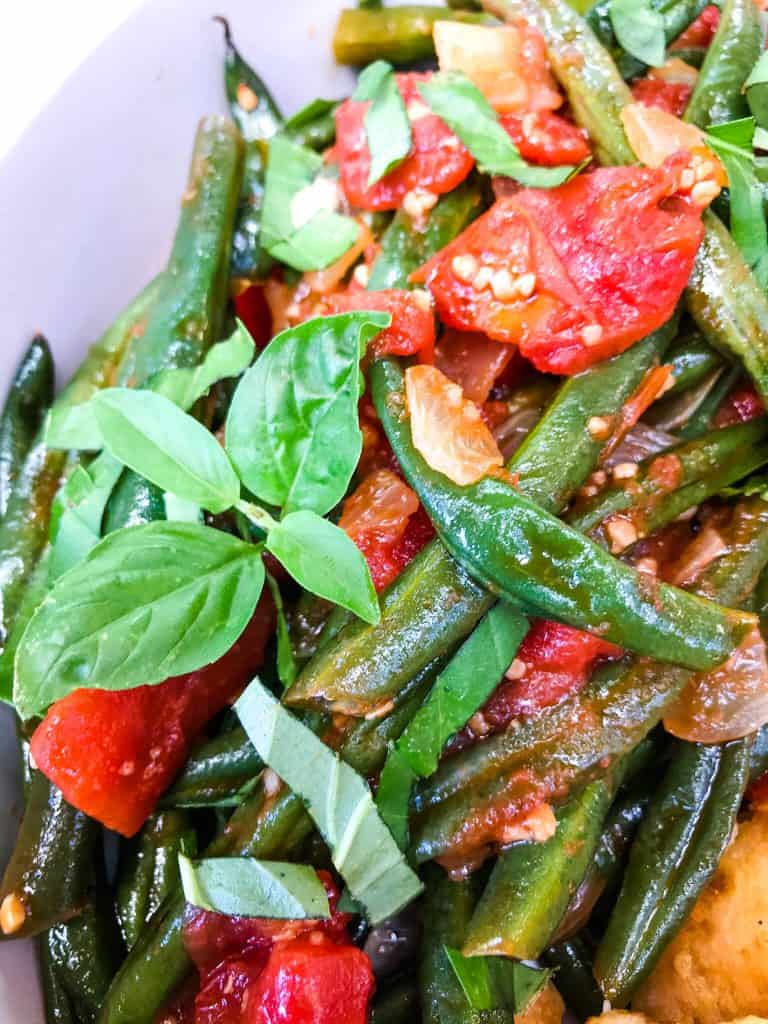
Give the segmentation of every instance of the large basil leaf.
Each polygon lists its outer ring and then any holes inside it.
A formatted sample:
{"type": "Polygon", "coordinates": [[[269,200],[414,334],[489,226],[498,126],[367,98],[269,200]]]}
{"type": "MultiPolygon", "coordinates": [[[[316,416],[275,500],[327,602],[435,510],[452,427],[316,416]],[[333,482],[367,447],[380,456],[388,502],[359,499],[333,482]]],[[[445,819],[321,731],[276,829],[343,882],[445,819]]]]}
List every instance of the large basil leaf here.
{"type": "Polygon", "coordinates": [[[309,320],[276,336],[240,381],[232,401],[226,425],[226,448],[242,480],[260,500],[286,510],[309,509],[323,515],[336,505],[346,491],[363,447],[356,410],[361,388],[359,361],[369,341],[390,322],[389,314],[374,312],[354,312],[309,320]]]}
{"type": "Polygon", "coordinates": [[[267,533],[266,547],[302,587],[351,611],[367,622],[375,625],[380,619],[379,604],[367,564],[360,550],[343,530],[312,512],[300,511],[289,514],[267,533]]]}
{"type": "Polygon", "coordinates": [[[159,487],[215,513],[220,513],[232,507],[239,498],[240,484],[228,457],[214,436],[192,417],[181,410],[170,400],[151,391],[114,388],[99,392],[92,400],[96,421],[106,449],[124,464],[159,487]]]}
{"type": "Polygon", "coordinates": [[[357,101],[370,101],[371,105],[365,114],[364,123],[366,138],[371,159],[370,170],[367,185],[371,186],[392,170],[408,156],[412,142],[410,121],[391,66],[386,61],[380,60],[369,65],[360,75],[357,87],[352,98],[357,101]]]}
{"type": "Polygon", "coordinates": [[[661,66],[665,60],[666,41],[664,15],[652,6],[650,0],[612,0],[609,13],[613,30],[619,43],[625,51],[644,63],[656,67],[661,66]]]}
{"type": "Polygon", "coordinates": [[[172,676],[190,672],[218,659],[233,645],[252,616],[263,585],[264,571],[259,549],[223,532],[192,523],[159,522],[117,530],[94,547],[87,559],[60,578],[34,614],[24,634],[16,658],[14,701],[23,719],[43,712],[49,704],[80,686],[119,690],[160,682],[172,676]]]}
{"type": "Polygon", "coordinates": [[[300,271],[322,269],[341,257],[357,240],[360,229],[356,221],[322,205],[325,197],[319,190],[322,185],[323,158],[314,152],[293,142],[280,134],[270,140],[261,225],[262,240],[265,247],[275,258],[300,271]]]}
{"type": "Polygon", "coordinates": [[[500,122],[496,113],[480,91],[464,73],[457,71],[448,71],[433,75],[431,79],[420,83],[418,87],[427,104],[457,135],[477,161],[481,170],[491,174],[509,176],[528,187],[547,188],[558,186],[570,178],[579,169],[572,166],[542,167],[529,164],[524,160],[500,122]]]}
{"type": "Polygon", "coordinates": [[[367,783],[284,707],[255,679],[236,703],[235,710],[259,755],[302,800],[329,847],[334,865],[344,879],[354,900],[364,907],[369,921],[374,924],[391,916],[418,896],[422,887],[417,875],[408,866],[387,828],[377,813],[367,783]]]}
{"type": "Polygon", "coordinates": [[[245,326],[239,320],[235,329],[229,338],[212,346],[202,362],[195,367],[177,368],[162,371],[152,378],[148,389],[163,396],[183,410],[188,410],[220,380],[237,377],[244,372],[253,360],[255,345],[245,326]]]}
{"type": "Polygon", "coordinates": [[[288,920],[330,918],[330,912],[327,894],[315,870],[307,865],[268,861],[240,857],[228,858],[207,858],[194,863],[181,853],[179,863],[184,894],[187,902],[203,909],[229,915],[288,920]]]}

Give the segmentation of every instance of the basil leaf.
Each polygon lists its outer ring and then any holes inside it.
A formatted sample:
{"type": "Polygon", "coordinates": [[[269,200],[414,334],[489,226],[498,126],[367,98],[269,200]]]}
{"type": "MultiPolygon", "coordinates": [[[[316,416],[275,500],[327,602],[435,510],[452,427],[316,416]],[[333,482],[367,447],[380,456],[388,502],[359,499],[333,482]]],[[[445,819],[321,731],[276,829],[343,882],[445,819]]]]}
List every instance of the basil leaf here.
{"type": "Polygon", "coordinates": [[[506,1009],[514,1013],[521,1013],[546,984],[552,971],[530,967],[518,961],[500,957],[464,957],[459,950],[444,945],[444,951],[459,982],[471,1008],[480,1011],[488,1011],[496,1009],[506,1009]]]}
{"type": "Polygon", "coordinates": [[[51,449],[95,451],[103,447],[103,442],[95,417],[95,411],[90,400],[75,405],[55,404],[49,412],[45,427],[45,443],[51,449]]]}
{"type": "Polygon", "coordinates": [[[341,101],[335,100],[328,100],[317,98],[307,104],[284,122],[283,129],[288,133],[304,127],[317,119],[334,111],[341,101]]]}
{"type": "Polygon", "coordinates": [[[419,83],[419,90],[428,105],[454,132],[474,156],[481,170],[487,173],[512,177],[525,186],[540,188],[556,187],[569,179],[579,169],[572,166],[542,167],[529,164],[523,159],[509,136],[500,123],[496,113],[479,90],[466,75],[458,71],[436,73],[429,81],[419,83]]]}
{"type": "Polygon", "coordinates": [[[171,492],[166,491],[164,494],[165,518],[170,521],[199,523],[203,521],[203,511],[198,504],[179,497],[171,492]]]}
{"type": "Polygon", "coordinates": [[[298,674],[298,670],[292,647],[281,594],[277,581],[268,573],[267,580],[275,606],[277,615],[277,664],[278,678],[285,689],[292,684],[298,674]]]}
{"type": "Polygon", "coordinates": [[[329,847],[334,865],[344,879],[354,900],[363,906],[371,923],[375,924],[395,914],[419,895],[423,888],[417,876],[409,867],[377,813],[367,783],[281,705],[256,678],[236,703],[235,709],[258,754],[302,800],[329,847]]]}
{"type": "Polygon", "coordinates": [[[83,562],[59,578],[32,618],[21,641],[16,660],[14,700],[23,719],[42,712],[51,703],[80,686],[123,690],[193,671],[220,658],[234,644],[252,616],[263,585],[264,571],[259,549],[225,533],[198,524],[159,522],[117,530],[101,541],[83,562]]]}
{"type": "Polygon", "coordinates": [[[377,624],[381,616],[377,597],[366,561],[359,549],[343,530],[312,512],[301,511],[289,514],[268,532],[266,546],[296,581],[306,589],[351,611],[368,623],[377,624]]]}
{"type": "Polygon", "coordinates": [[[378,60],[371,64],[361,73],[352,99],[358,101],[370,101],[371,105],[365,114],[364,125],[371,162],[367,185],[370,187],[401,163],[411,151],[412,138],[410,121],[391,66],[386,61],[378,60]]]}
{"type": "Polygon", "coordinates": [[[759,125],[764,128],[768,128],[768,53],[764,52],[758,60],[745,83],[746,97],[751,111],[759,125]]]}
{"type": "Polygon", "coordinates": [[[730,194],[730,230],[746,262],[750,267],[763,288],[768,287],[768,232],[763,201],[763,191],[755,173],[754,156],[751,146],[755,119],[747,118],[709,129],[706,138],[707,144],[716,154],[724,165],[727,174],[730,194]]]}
{"type": "Polygon", "coordinates": [[[149,391],[124,388],[114,388],[101,391],[91,399],[97,423],[107,450],[124,464],[161,488],[202,506],[214,514],[231,508],[239,498],[240,484],[226,454],[214,436],[202,425],[163,396],[149,391]]]}
{"type": "Polygon", "coordinates": [[[654,67],[664,64],[666,47],[665,24],[663,15],[652,7],[650,0],[612,0],[609,13],[612,26],[618,42],[625,51],[644,63],[654,67]]]}
{"type": "MultiPolygon", "coordinates": [[[[764,151],[768,150],[768,130],[758,125],[755,129],[753,139],[753,145],[756,150],[764,151]]],[[[756,158],[756,162],[761,159],[763,160],[766,158],[756,158]]]]}
{"type": "Polygon", "coordinates": [[[362,387],[359,362],[369,341],[391,321],[388,313],[354,312],[313,319],[278,334],[240,381],[232,400],[226,424],[226,448],[243,482],[262,501],[286,510],[309,509],[323,516],[344,496],[363,447],[356,409],[362,387]]]}
{"type": "Polygon", "coordinates": [[[491,694],[510,665],[528,629],[528,621],[516,606],[502,601],[492,608],[460,648],[437,678],[425,704],[419,709],[396,743],[397,750],[407,761],[417,776],[428,776],[436,770],[441,752],[448,739],[462,727],[491,694]]]}
{"type": "Polygon", "coordinates": [[[150,390],[165,397],[183,410],[191,408],[197,400],[207,394],[212,386],[221,380],[240,376],[252,362],[256,347],[245,326],[237,320],[237,326],[229,338],[212,346],[202,362],[195,367],[164,370],[153,377],[149,386],[150,390]]]}
{"type": "Polygon", "coordinates": [[[340,258],[357,240],[361,228],[353,219],[341,215],[324,205],[331,193],[330,181],[327,189],[322,188],[323,157],[277,134],[270,142],[261,220],[262,241],[266,249],[277,259],[300,271],[322,269],[340,258]],[[309,208],[310,215],[306,218],[304,209],[309,208]]]}
{"type": "Polygon", "coordinates": [[[229,915],[286,920],[315,919],[327,919],[331,916],[326,892],[315,870],[306,865],[258,860],[244,857],[222,858],[207,858],[194,863],[187,857],[179,853],[179,865],[184,895],[187,902],[203,909],[229,915]]]}
{"type": "Polygon", "coordinates": [[[380,816],[389,829],[400,850],[406,851],[409,843],[409,809],[411,788],[417,777],[406,758],[400,753],[394,745],[390,744],[388,754],[380,777],[376,795],[376,806],[380,816]]]}
{"type": "Polygon", "coordinates": [[[55,498],[51,519],[51,539],[52,545],[49,563],[49,579],[52,584],[57,578],[84,559],[101,538],[101,525],[106,505],[123,470],[122,462],[103,452],[87,469],[79,465],[75,468],[55,498]]]}

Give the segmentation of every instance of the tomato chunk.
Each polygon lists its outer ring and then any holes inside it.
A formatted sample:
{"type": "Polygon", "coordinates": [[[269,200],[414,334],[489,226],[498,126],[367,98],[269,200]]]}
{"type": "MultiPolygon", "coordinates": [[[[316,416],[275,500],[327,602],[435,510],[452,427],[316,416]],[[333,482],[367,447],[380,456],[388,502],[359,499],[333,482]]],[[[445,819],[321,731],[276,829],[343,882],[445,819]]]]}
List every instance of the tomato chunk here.
{"type": "Polygon", "coordinates": [[[428,109],[418,90],[418,84],[429,79],[432,73],[403,73],[396,76],[397,84],[411,121],[412,137],[411,152],[402,163],[372,186],[367,186],[371,162],[363,120],[370,104],[350,99],[341,104],[336,113],[337,140],[334,153],[339,165],[341,185],[347,199],[352,205],[369,210],[397,209],[409,191],[418,188],[437,195],[451,191],[467,177],[475,163],[471,154],[444,122],[428,109]]]}
{"type": "Polygon", "coordinates": [[[428,293],[421,291],[415,292],[397,289],[377,291],[366,291],[353,289],[330,296],[328,302],[330,313],[342,313],[357,310],[373,310],[391,314],[392,320],[391,325],[379,334],[370,345],[369,351],[373,356],[390,355],[404,356],[418,354],[422,361],[432,362],[435,342],[435,322],[428,293]]]}
{"type": "Polygon", "coordinates": [[[666,81],[659,78],[645,77],[636,81],[632,86],[632,93],[635,100],[645,106],[658,108],[677,116],[682,116],[687,106],[693,91],[692,87],[686,83],[666,81]]]}
{"type": "Polygon", "coordinates": [[[264,287],[260,285],[251,285],[234,297],[233,302],[236,316],[241,320],[249,332],[257,348],[262,350],[272,338],[272,316],[265,294],[264,287]]]}
{"type": "Polygon", "coordinates": [[[190,748],[207,721],[235,697],[263,661],[265,646],[274,626],[274,607],[266,591],[249,625],[231,649],[217,661],[188,675],[171,678],[160,684],[115,692],[88,688],[78,689],[53,705],[31,739],[31,752],[39,769],[58,787],[71,804],[123,835],[130,836],[137,832],[161,795],[184,764],[190,748]]]}
{"type": "Polygon", "coordinates": [[[715,426],[722,427],[747,422],[761,415],[766,411],[762,400],[750,382],[735,388],[726,398],[718,410],[715,419],[715,426]]]}
{"type": "Polygon", "coordinates": [[[501,116],[500,121],[525,160],[535,164],[550,166],[566,164],[577,164],[588,158],[591,152],[587,139],[586,133],[564,118],[549,111],[530,112],[521,117],[509,114],[501,116]]]}
{"type": "Polygon", "coordinates": [[[527,189],[496,201],[492,208],[412,276],[414,281],[427,281],[442,321],[462,331],[480,331],[497,340],[518,345],[523,355],[541,371],[571,375],[622,351],[666,322],[671,316],[690,275],[703,232],[698,203],[682,190],[681,177],[689,165],[688,153],[672,156],[658,169],[634,167],[600,168],[552,190],[527,189]]]}
{"type": "Polygon", "coordinates": [[[720,18],[720,9],[713,4],[707,6],[688,28],[672,43],[670,49],[706,48],[710,45],[719,26],[720,18]]]}
{"type": "Polygon", "coordinates": [[[456,750],[471,745],[480,737],[502,731],[516,717],[533,715],[578,691],[588,680],[598,660],[620,657],[622,649],[589,633],[549,620],[534,620],[507,674],[481,710],[480,715],[454,738],[450,750],[456,750]]]}
{"type": "Polygon", "coordinates": [[[246,1024],[358,1024],[366,1024],[369,1000],[374,988],[374,978],[369,958],[355,946],[338,946],[321,937],[317,940],[302,938],[275,946],[264,970],[249,994],[246,1024]]]}

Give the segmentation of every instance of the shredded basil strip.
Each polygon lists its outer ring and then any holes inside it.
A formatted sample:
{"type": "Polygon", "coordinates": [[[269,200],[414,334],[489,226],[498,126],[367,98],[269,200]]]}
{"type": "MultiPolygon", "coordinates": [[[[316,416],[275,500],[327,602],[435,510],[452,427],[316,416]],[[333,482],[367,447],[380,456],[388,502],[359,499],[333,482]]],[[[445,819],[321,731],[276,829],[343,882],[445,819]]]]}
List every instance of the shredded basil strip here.
{"type": "Polygon", "coordinates": [[[326,892],[315,870],[307,865],[259,860],[243,857],[203,859],[195,863],[182,853],[178,857],[184,895],[187,902],[203,909],[229,915],[286,920],[307,919],[326,919],[331,916],[326,892]]]}
{"type": "Polygon", "coordinates": [[[368,66],[360,75],[357,87],[352,97],[354,101],[370,101],[371,105],[365,114],[364,125],[371,162],[367,184],[369,188],[400,164],[409,154],[412,143],[411,127],[407,112],[391,65],[381,59],[368,66]]]}
{"type": "Polygon", "coordinates": [[[481,171],[491,174],[511,177],[527,187],[550,188],[561,185],[577,172],[579,168],[569,165],[554,167],[533,166],[525,161],[501,124],[496,113],[482,94],[466,75],[457,70],[437,73],[428,81],[419,84],[419,90],[430,109],[445,122],[470,151],[477,161],[481,171]]]}
{"type": "Polygon", "coordinates": [[[375,924],[394,914],[417,897],[423,888],[417,876],[409,867],[376,809],[367,783],[274,698],[258,679],[254,679],[235,705],[235,709],[250,739],[260,756],[303,801],[329,847],[334,865],[344,879],[354,900],[362,905],[370,922],[375,924]]]}
{"type": "Polygon", "coordinates": [[[459,950],[445,945],[444,950],[471,1008],[478,1011],[488,1011],[496,1009],[505,1009],[515,1013],[521,1013],[546,984],[552,972],[548,970],[531,967],[518,961],[500,957],[464,957],[459,950]]]}

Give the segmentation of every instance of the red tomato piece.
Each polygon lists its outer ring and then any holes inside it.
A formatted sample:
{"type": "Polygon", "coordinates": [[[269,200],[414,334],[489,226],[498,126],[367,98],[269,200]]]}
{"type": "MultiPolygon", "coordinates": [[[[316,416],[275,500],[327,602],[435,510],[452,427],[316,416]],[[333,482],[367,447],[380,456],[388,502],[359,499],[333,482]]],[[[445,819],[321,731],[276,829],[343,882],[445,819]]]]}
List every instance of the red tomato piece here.
{"type": "Polygon", "coordinates": [[[374,978],[369,958],[355,946],[338,946],[321,937],[317,942],[304,938],[276,945],[264,970],[249,993],[246,1024],[356,1024],[366,1024],[369,1001],[374,988],[374,978]]]}
{"type": "Polygon", "coordinates": [[[252,619],[234,646],[214,663],[189,674],[169,679],[160,684],[116,692],[86,688],[76,690],[53,705],[31,739],[31,752],[39,769],[61,789],[68,802],[126,837],[135,834],[152,811],[158,799],[186,761],[190,747],[210,718],[235,698],[263,661],[265,647],[274,627],[274,607],[266,590],[252,619]]]}
{"type": "Polygon", "coordinates": [[[634,99],[645,106],[659,108],[678,117],[682,116],[687,106],[693,91],[691,86],[685,83],[665,81],[658,78],[645,77],[636,81],[631,87],[634,99]]]}
{"type": "Polygon", "coordinates": [[[734,389],[726,398],[715,416],[715,426],[723,427],[746,422],[764,414],[765,410],[764,403],[751,383],[747,383],[734,389]]]}
{"type": "Polygon", "coordinates": [[[706,48],[710,45],[719,26],[720,18],[720,10],[714,4],[706,7],[690,26],[672,43],[670,49],[706,48]]]}
{"type": "Polygon", "coordinates": [[[533,715],[575,693],[587,682],[598,660],[619,657],[622,653],[620,648],[591,634],[560,623],[542,619],[534,620],[509,671],[481,710],[481,719],[475,722],[479,729],[468,725],[454,740],[450,749],[455,750],[472,744],[478,737],[503,731],[515,717],[533,715]]]}
{"type": "Polygon", "coordinates": [[[435,353],[435,364],[448,378],[461,386],[465,397],[479,404],[484,403],[496,381],[516,355],[514,348],[475,332],[461,332],[448,329],[443,332],[435,353]]]}
{"type": "Polygon", "coordinates": [[[703,233],[699,207],[679,192],[681,172],[689,165],[687,153],[671,157],[658,169],[635,167],[600,168],[552,190],[523,189],[515,195],[497,200],[493,207],[411,277],[428,283],[442,321],[460,330],[480,331],[497,340],[518,345],[522,354],[541,371],[571,375],[624,350],[669,320],[688,280],[703,233]]]}
{"type": "Polygon", "coordinates": [[[367,187],[371,161],[365,133],[364,118],[370,103],[346,99],[336,111],[337,140],[334,153],[339,165],[341,186],[349,203],[362,209],[373,210],[398,209],[408,191],[419,188],[437,195],[451,191],[467,177],[475,163],[471,154],[444,122],[428,109],[418,90],[418,83],[429,80],[431,73],[405,73],[396,75],[397,84],[404,102],[411,115],[412,143],[411,152],[402,163],[372,186],[367,187]]]}
{"type": "Polygon", "coordinates": [[[262,285],[252,285],[234,297],[233,302],[236,316],[241,320],[249,332],[257,348],[262,350],[272,338],[272,318],[270,308],[262,285]]]}
{"type": "Polygon", "coordinates": [[[251,995],[269,958],[268,950],[251,952],[239,957],[234,956],[223,961],[201,980],[200,989],[194,1000],[194,1024],[244,1024],[251,995]]]}
{"type": "Polygon", "coordinates": [[[435,321],[428,294],[422,291],[413,292],[405,290],[390,289],[379,291],[369,291],[355,290],[339,293],[330,297],[328,303],[330,313],[343,313],[356,310],[373,310],[391,314],[391,325],[379,334],[370,345],[369,351],[372,356],[392,355],[403,356],[418,354],[421,362],[432,362],[435,342],[435,321]]]}
{"type": "Polygon", "coordinates": [[[500,116],[501,123],[525,160],[538,165],[553,166],[568,164],[577,164],[588,158],[591,152],[585,132],[561,116],[548,111],[526,113],[521,117],[509,114],[500,116]]]}

